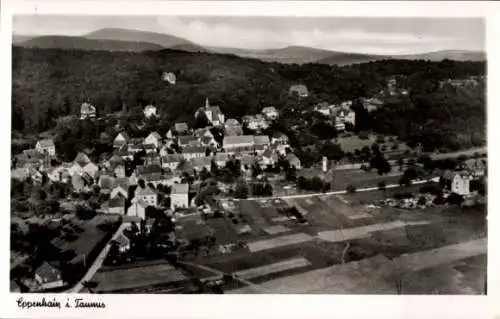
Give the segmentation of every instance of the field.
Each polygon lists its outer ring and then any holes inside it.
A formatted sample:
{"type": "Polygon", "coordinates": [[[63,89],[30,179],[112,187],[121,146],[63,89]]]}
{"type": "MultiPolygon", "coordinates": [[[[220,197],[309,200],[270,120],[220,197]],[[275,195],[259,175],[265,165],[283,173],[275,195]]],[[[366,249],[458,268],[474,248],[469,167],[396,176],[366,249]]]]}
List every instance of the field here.
{"type": "Polygon", "coordinates": [[[401,177],[401,173],[394,168],[392,172],[386,175],[378,175],[376,171],[367,172],[360,170],[345,170],[335,171],[334,173],[332,190],[345,190],[347,186],[351,185],[357,188],[376,187],[379,182],[384,181],[386,185],[393,184],[398,184],[401,177]]]}
{"type": "MultiPolygon", "coordinates": [[[[483,294],[477,281],[484,276],[486,264],[481,259],[486,253],[484,214],[479,211],[465,211],[457,207],[438,207],[431,209],[409,211],[395,208],[380,208],[376,211],[368,211],[356,202],[363,193],[338,196],[328,195],[289,199],[275,203],[271,200],[241,201],[237,203],[237,213],[245,217],[254,232],[245,238],[249,249],[218,257],[198,260],[198,264],[242,276],[241,281],[226,289],[226,293],[357,293],[397,294],[395,280],[405,282],[429,273],[435,276],[449,268],[449,273],[441,281],[443,292],[483,294]],[[278,218],[280,214],[276,208],[284,205],[295,206],[310,223],[302,225],[286,218],[278,218]],[[457,286],[454,274],[460,273],[465,284],[457,286]]],[[[429,283],[422,284],[420,288],[408,285],[406,292],[417,291],[432,293],[433,287],[430,281],[422,280],[429,283]]],[[[383,194],[380,190],[367,193],[383,194]]]]}
{"type": "Polygon", "coordinates": [[[171,284],[187,280],[186,276],[169,264],[160,264],[142,267],[137,267],[105,271],[97,272],[92,281],[99,283],[96,290],[99,292],[111,292],[163,284],[171,284]]]}

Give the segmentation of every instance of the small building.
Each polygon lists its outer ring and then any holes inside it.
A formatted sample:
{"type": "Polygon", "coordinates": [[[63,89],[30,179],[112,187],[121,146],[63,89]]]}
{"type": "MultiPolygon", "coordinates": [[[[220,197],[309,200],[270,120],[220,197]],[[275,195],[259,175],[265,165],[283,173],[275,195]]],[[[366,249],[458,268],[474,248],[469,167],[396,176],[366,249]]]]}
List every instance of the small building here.
{"type": "Polygon", "coordinates": [[[367,99],[363,99],[362,102],[364,108],[369,112],[375,111],[376,110],[383,106],[383,101],[377,98],[371,98],[367,99]]]}
{"type": "Polygon", "coordinates": [[[262,113],[266,119],[270,120],[274,120],[278,119],[279,115],[279,114],[275,107],[273,106],[268,106],[270,107],[265,107],[262,109],[262,113]]]}
{"type": "Polygon", "coordinates": [[[146,118],[155,117],[157,117],[158,116],[157,109],[155,106],[151,105],[147,105],[144,109],[144,111],[143,111],[146,118]]]}
{"type": "Polygon", "coordinates": [[[128,144],[129,136],[124,132],[119,132],[113,141],[113,147],[119,149],[123,147],[128,144]]]}
{"type": "Polygon", "coordinates": [[[116,165],[113,170],[117,178],[124,178],[126,175],[125,165],[119,164],[121,165],[116,165]]]}
{"type": "Polygon", "coordinates": [[[55,156],[56,152],[54,141],[51,139],[44,139],[38,141],[35,147],[36,151],[42,154],[51,156],[55,156]]]}
{"type": "Polygon", "coordinates": [[[200,145],[202,144],[199,142],[199,137],[194,136],[190,135],[187,135],[183,136],[179,136],[177,140],[177,144],[181,147],[184,147],[189,145],[193,146],[200,145]]]}
{"type": "Polygon", "coordinates": [[[86,165],[91,162],[91,161],[88,156],[88,155],[82,152],[79,152],[76,156],[74,160],[74,164],[75,163],[79,164],[82,168],[86,165]]]}
{"type": "Polygon", "coordinates": [[[144,141],[144,145],[154,145],[155,148],[159,148],[161,140],[161,136],[156,132],[151,132],[146,138],[144,141]]]}
{"type": "Polygon", "coordinates": [[[93,162],[89,162],[82,168],[83,172],[88,174],[92,177],[94,178],[99,170],[99,167],[95,164],[93,162]]]}
{"type": "Polygon", "coordinates": [[[203,156],[205,157],[193,158],[190,161],[194,169],[198,172],[203,170],[203,168],[208,169],[206,170],[210,171],[212,158],[211,157],[203,156]]]}
{"type": "Polygon", "coordinates": [[[232,157],[233,156],[229,153],[226,153],[222,152],[220,153],[216,153],[213,157],[213,159],[218,167],[224,167],[227,161],[229,161],[232,157]]]}
{"type": "Polygon", "coordinates": [[[328,117],[330,116],[332,112],[332,108],[328,103],[324,102],[322,102],[315,106],[314,109],[315,111],[323,115],[328,117]]]}
{"type": "Polygon", "coordinates": [[[259,161],[258,159],[258,164],[262,167],[260,168],[265,168],[269,166],[273,166],[278,160],[278,156],[277,152],[270,148],[267,148],[261,155],[259,161]]]}
{"type": "Polygon", "coordinates": [[[62,277],[62,273],[57,263],[51,262],[50,263],[45,261],[35,270],[35,280],[39,286],[43,289],[53,289],[62,287],[65,285],[62,277]]]}
{"type": "Polygon", "coordinates": [[[465,170],[471,174],[476,177],[480,177],[485,175],[486,171],[486,164],[484,160],[477,158],[472,158],[465,161],[463,166],[465,170]]]}
{"type": "Polygon", "coordinates": [[[289,89],[289,95],[292,96],[297,96],[301,98],[305,98],[309,96],[309,94],[308,90],[306,86],[302,84],[297,84],[299,85],[291,85],[291,87],[289,89]]]}
{"type": "Polygon", "coordinates": [[[174,210],[177,208],[187,208],[189,205],[189,199],[188,195],[189,191],[189,185],[187,184],[174,184],[173,186],[172,184],[171,195],[171,209],[174,210]]]}
{"type": "Polygon", "coordinates": [[[470,183],[473,179],[472,175],[466,174],[459,172],[453,172],[448,170],[444,172],[442,177],[444,182],[444,188],[449,190],[453,193],[460,195],[466,195],[470,194],[470,183]]]}
{"type": "Polygon", "coordinates": [[[269,126],[269,124],[262,114],[258,114],[256,115],[246,115],[243,117],[243,121],[246,126],[249,130],[256,131],[267,129],[269,126]]]}
{"type": "Polygon", "coordinates": [[[80,116],[80,120],[91,119],[92,119],[96,118],[96,107],[91,104],[87,102],[84,102],[81,106],[80,116]]]}
{"type": "Polygon", "coordinates": [[[110,196],[110,198],[112,198],[120,196],[124,198],[128,198],[129,184],[130,183],[128,178],[117,178],[115,181],[115,185],[111,191],[110,196]]]}

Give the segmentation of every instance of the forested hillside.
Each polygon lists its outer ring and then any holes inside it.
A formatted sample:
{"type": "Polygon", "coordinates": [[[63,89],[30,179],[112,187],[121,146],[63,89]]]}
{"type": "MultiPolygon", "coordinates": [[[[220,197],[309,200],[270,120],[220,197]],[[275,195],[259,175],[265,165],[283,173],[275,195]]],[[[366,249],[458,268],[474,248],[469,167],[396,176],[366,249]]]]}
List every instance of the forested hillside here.
{"type": "Polygon", "coordinates": [[[387,101],[387,106],[377,112],[368,120],[361,120],[358,129],[401,135],[408,140],[414,139],[417,135],[427,143],[449,146],[472,144],[484,138],[485,120],[484,85],[471,91],[457,92],[452,89],[440,89],[438,83],[441,79],[466,77],[472,75],[485,75],[485,62],[457,62],[445,60],[441,62],[386,60],[342,67],[315,64],[295,65],[284,65],[226,55],[168,50],[140,53],[19,48],[13,47],[13,82],[12,117],[13,130],[26,133],[45,131],[55,126],[55,120],[60,117],[78,113],[82,102],[89,100],[96,106],[100,116],[119,111],[138,113],[146,103],[152,103],[159,107],[160,122],[167,126],[176,121],[188,121],[192,124],[194,111],[202,105],[206,96],[215,104],[219,104],[227,118],[260,112],[263,106],[274,105],[279,109],[294,107],[309,109],[316,103],[323,101],[334,102],[371,96],[384,87],[387,76],[400,75],[402,83],[412,89],[409,98],[387,101]],[[309,99],[297,101],[288,97],[288,87],[295,83],[304,83],[311,92],[309,99]],[[178,76],[175,87],[163,81],[161,76],[164,71],[173,72],[178,76]]]}

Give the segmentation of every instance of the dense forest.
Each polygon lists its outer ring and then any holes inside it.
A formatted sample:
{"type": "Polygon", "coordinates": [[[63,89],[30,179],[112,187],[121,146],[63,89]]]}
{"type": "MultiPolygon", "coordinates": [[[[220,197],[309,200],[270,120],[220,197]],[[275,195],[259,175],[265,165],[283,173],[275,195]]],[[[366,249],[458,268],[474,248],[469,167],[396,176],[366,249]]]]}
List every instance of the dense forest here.
{"type": "MultiPolygon", "coordinates": [[[[65,124],[67,137],[73,133],[80,137],[91,136],[96,139],[102,138],[102,133],[113,134],[107,124],[75,123],[67,115],[78,115],[82,101],[89,101],[96,106],[99,117],[118,112],[129,117],[139,116],[144,105],[151,103],[159,108],[160,117],[156,124],[165,132],[174,121],[186,121],[193,126],[195,110],[204,104],[205,97],[221,107],[227,118],[257,113],[265,106],[274,105],[280,110],[301,109],[311,110],[316,103],[324,101],[334,103],[349,99],[357,101],[362,97],[370,97],[386,87],[387,76],[399,75],[398,83],[412,89],[409,96],[388,99],[380,110],[368,115],[358,105],[356,130],[397,135],[407,142],[420,141],[429,148],[439,147],[458,148],[484,143],[486,114],[484,85],[468,90],[460,90],[449,87],[439,88],[439,80],[485,74],[485,62],[478,62],[387,60],[341,67],[318,64],[292,65],[269,63],[227,55],[166,50],[140,53],[46,49],[32,49],[13,47],[12,128],[18,135],[37,134],[65,124]],[[309,89],[310,95],[307,99],[298,101],[288,96],[289,86],[296,83],[304,83],[309,89]],[[178,82],[173,86],[162,80],[162,72],[175,72],[178,82]]],[[[290,112],[282,126],[289,126],[286,121],[301,121],[299,113],[290,112]]],[[[311,134],[317,136],[325,131],[311,129],[311,134]]]]}

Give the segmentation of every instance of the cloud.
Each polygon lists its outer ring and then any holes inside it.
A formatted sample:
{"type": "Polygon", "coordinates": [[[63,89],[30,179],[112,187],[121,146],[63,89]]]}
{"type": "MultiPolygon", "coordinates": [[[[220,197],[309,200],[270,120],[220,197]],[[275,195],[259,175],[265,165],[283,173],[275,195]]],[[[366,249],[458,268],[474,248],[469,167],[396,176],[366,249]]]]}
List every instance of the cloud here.
{"type": "Polygon", "coordinates": [[[425,52],[431,50],[439,50],[448,48],[452,45],[460,43],[461,38],[450,36],[441,36],[421,33],[399,32],[390,31],[384,32],[373,32],[359,28],[308,28],[304,29],[294,28],[288,24],[286,28],[263,28],[259,26],[257,18],[250,20],[245,24],[208,23],[200,19],[183,19],[175,17],[162,17],[157,20],[158,26],[163,32],[186,38],[202,45],[228,47],[234,47],[246,49],[256,49],[277,48],[292,45],[313,47],[322,49],[357,52],[388,54],[395,54],[414,53],[418,51],[425,52]],[[256,22],[252,26],[249,22],[256,22]]]}

